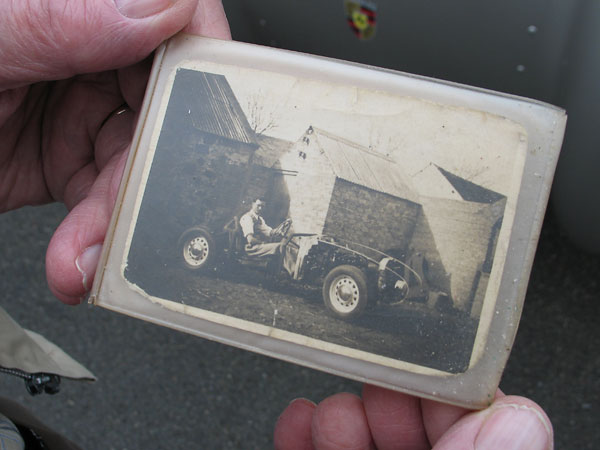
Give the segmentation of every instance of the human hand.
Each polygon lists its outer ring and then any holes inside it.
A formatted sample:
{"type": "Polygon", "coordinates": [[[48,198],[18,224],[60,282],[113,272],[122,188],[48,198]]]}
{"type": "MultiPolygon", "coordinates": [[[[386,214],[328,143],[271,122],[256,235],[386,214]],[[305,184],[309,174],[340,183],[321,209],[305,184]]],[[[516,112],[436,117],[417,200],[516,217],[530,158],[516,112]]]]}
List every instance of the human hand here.
{"type": "Polygon", "coordinates": [[[135,123],[142,101],[151,63],[147,57],[163,41],[180,30],[217,38],[230,38],[229,29],[220,0],[20,0],[0,2],[0,174],[0,212],[55,201],[63,201],[70,212],[54,234],[47,251],[46,268],[49,287],[58,298],[69,304],[79,303],[91,284],[116,197],[135,123]]]}
{"type": "Polygon", "coordinates": [[[305,399],[294,400],[282,413],[276,425],[274,436],[275,449],[282,450],[386,449],[413,450],[427,449],[442,450],[548,450],[553,448],[553,433],[551,423],[542,409],[531,400],[516,396],[506,396],[499,391],[492,405],[484,410],[474,412],[458,407],[427,400],[369,385],[363,385],[362,399],[352,394],[335,394],[317,405],[305,399]]]}
{"type": "Polygon", "coordinates": [[[252,234],[248,234],[246,238],[249,245],[252,246],[257,245],[262,243],[262,241],[257,238],[252,234]]]}
{"type": "Polygon", "coordinates": [[[281,238],[285,237],[289,230],[291,226],[292,221],[289,217],[281,223],[273,230],[272,231],[272,236],[276,238],[281,238]]]}

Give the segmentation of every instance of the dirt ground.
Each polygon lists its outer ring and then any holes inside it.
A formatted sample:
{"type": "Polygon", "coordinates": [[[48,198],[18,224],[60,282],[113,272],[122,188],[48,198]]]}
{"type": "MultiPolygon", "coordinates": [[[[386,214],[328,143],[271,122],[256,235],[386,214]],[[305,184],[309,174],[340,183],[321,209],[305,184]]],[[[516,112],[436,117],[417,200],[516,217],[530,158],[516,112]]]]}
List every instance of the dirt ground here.
{"type": "Polygon", "coordinates": [[[344,346],[396,359],[454,373],[465,371],[469,361],[477,324],[466,315],[450,310],[431,310],[423,303],[407,301],[393,306],[370,301],[370,305],[360,317],[350,322],[338,318],[329,313],[322,300],[320,288],[306,285],[281,277],[275,281],[267,280],[264,274],[256,268],[240,267],[232,271],[216,270],[208,273],[191,271],[177,267],[164,267],[160,276],[152,276],[134,281],[151,295],[218,313],[223,314],[344,346]]]}

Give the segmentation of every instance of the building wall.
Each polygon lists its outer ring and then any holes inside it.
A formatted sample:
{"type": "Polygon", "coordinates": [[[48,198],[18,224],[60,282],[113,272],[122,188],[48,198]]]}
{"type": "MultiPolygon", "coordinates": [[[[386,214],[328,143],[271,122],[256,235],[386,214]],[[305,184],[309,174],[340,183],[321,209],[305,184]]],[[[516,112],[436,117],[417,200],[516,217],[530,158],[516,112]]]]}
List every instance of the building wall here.
{"type": "Polygon", "coordinates": [[[260,147],[252,154],[247,185],[236,214],[239,216],[249,210],[252,202],[257,198],[261,198],[267,203],[262,215],[269,225],[277,225],[287,218],[289,213],[289,196],[286,185],[282,182],[283,178],[279,162],[281,156],[289,152],[294,143],[265,135],[256,135],[260,147]]]}
{"type": "Polygon", "coordinates": [[[288,199],[288,215],[292,220],[294,232],[301,233],[314,233],[319,234],[323,233],[332,190],[335,182],[335,176],[331,174],[318,176],[313,174],[300,173],[296,176],[288,175],[277,175],[278,204],[284,204],[286,195],[288,199]]]}
{"type": "Polygon", "coordinates": [[[463,310],[471,310],[476,297],[481,296],[481,292],[485,290],[481,283],[488,279],[479,275],[492,240],[494,225],[504,213],[505,200],[490,204],[422,197],[423,215],[420,219],[412,243],[414,249],[423,253],[430,263],[430,277],[439,282],[449,278],[451,295],[455,306],[463,310]]]}
{"type": "Polygon", "coordinates": [[[278,181],[278,190],[280,195],[289,197],[289,209],[288,213],[293,222],[293,227],[295,232],[319,234],[323,232],[331,195],[335,181],[335,177],[326,158],[316,145],[303,142],[299,140],[287,153],[280,158],[279,165],[280,174],[278,181]]]}
{"type": "Polygon", "coordinates": [[[237,208],[236,215],[239,217],[250,209],[253,201],[260,198],[267,203],[262,215],[270,226],[276,225],[286,218],[288,206],[279,204],[273,194],[274,190],[274,179],[277,173],[274,169],[260,165],[252,164],[249,169],[248,181],[237,208]]]}
{"type": "Polygon", "coordinates": [[[412,257],[414,255],[422,256],[422,260],[426,261],[426,267],[424,269],[428,285],[431,290],[435,290],[449,294],[451,290],[450,276],[445,267],[437,247],[437,241],[432,231],[432,228],[422,206],[420,211],[408,254],[412,257]]]}
{"type": "Polygon", "coordinates": [[[169,182],[172,187],[180,185],[181,189],[175,189],[180,198],[170,200],[180,205],[179,211],[184,214],[194,216],[194,224],[203,223],[211,227],[219,227],[232,216],[245,194],[251,173],[249,163],[253,150],[252,146],[223,139],[218,139],[210,143],[204,143],[201,139],[179,164],[180,168],[169,182]]]}
{"type": "Polygon", "coordinates": [[[220,229],[226,221],[230,219],[239,203],[245,189],[249,172],[247,163],[254,149],[251,145],[210,137],[197,133],[192,136],[188,133],[184,139],[160,141],[149,175],[145,193],[141,206],[134,244],[140,241],[140,247],[148,246],[148,242],[152,242],[152,248],[173,248],[182,232],[192,226],[204,224],[215,229],[220,229]]]}
{"type": "Polygon", "coordinates": [[[160,140],[150,172],[128,258],[128,266],[132,273],[150,273],[157,268],[157,261],[164,263],[174,263],[175,257],[180,259],[179,238],[184,231],[193,226],[203,224],[216,231],[220,231],[227,220],[230,220],[244,191],[249,171],[248,161],[254,149],[252,145],[210,138],[196,134],[194,139],[188,134],[176,135],[171,139],[160,140]]]}
{"type": "Polygon", "coordinates": [[[412,238],[420,208],[419,205],[406,200],[366,188],[337,178],[332,194],[323,233],[363,244],[384,252],[390,252],[399,257],[404,254],[412,238]]]}
{"type": "Polygon", "coordinates": [[[479,318],[482,310],[483,304],[483,300],[485,297],[485,295],[490,276],[490,273],[481,272],[479,278],[474,286],[474,296],[470,312],[471,317],[475,318],[479,318]]]}

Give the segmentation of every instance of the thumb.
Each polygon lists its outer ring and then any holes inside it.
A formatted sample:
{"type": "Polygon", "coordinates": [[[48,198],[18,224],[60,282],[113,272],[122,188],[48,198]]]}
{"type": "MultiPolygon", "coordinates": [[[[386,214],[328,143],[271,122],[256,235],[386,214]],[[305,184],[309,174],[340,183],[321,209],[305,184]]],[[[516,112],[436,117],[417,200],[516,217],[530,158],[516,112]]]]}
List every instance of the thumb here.
{"type": "Polygon", "coordinates": [[[450,450],[466,448],[477,450],[551,450],[553,446],[553,435],[551,423],[542,409],[534,402],[526,398],[515,396],[506,396],[497,399],[489,409],[465,415],[446,432],[434,446],[432,450],[450,450]]]}
{"type": "Polygon", "coordinates": [[[197,0],[21,0],[19,1],[0,1],[0,91],[45,80],[65,79],[76,74],[101,71],[129,65],[146,57],[163,41],[183,28],[191,19],[197,5],[197,0]]]}
{"type": "Polygon", "coordinates": [[[103,241],[107,232],[119,185],[125,164],[127,153],[121,150],[115,154],[104,168],[89,190],[85,198],[74,207],[60,225],[54,234],[49,244],[46,256],[46,274],[49,288],[58,299],[68,304],[79,304],[91,288],[99,258],[103,241]]]}

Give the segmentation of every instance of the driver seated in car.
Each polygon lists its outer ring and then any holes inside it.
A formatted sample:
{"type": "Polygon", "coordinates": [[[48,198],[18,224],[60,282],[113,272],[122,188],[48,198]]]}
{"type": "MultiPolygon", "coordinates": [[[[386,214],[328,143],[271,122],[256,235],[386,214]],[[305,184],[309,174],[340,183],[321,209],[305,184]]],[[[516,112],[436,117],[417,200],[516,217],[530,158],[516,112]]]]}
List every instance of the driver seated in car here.
{"type": "Polygon", "coordinates": [[[258,257],[267,257],[277,255],[282,255],[283,249],[287,243],[284,230],[289,227],[289,218],[276,230],[267,225],[261,214],[266,203],[261,199],[256,199],[252,204],[251,209],[242,216],[239,222],[244,237],[246,241],[245,250],[249,256],[258,257]]]}

